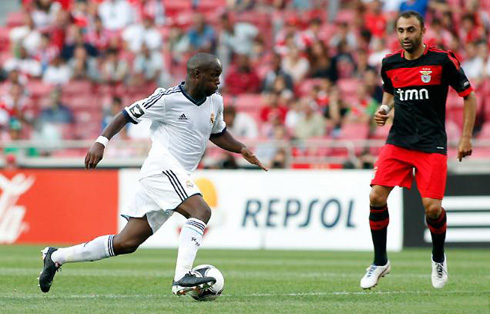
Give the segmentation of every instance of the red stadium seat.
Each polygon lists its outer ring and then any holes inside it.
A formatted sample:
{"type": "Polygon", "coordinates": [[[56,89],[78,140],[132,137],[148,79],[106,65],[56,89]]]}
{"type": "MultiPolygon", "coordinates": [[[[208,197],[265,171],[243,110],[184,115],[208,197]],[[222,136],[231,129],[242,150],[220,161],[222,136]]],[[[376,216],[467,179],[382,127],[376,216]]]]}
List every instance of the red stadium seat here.
{"type": "Polygon", "coordinates": [[[68,94],[72,95],[83,94],[89,94],[89,95],[93,93],[93,86],[91,82],[90,81],[82,80],[74,80],[65,85],[62,90],[64,95],[68,94]]]}
{"type": "Polygon", "coordinates": [[[298,83],[297,87],[295,88],[295,92],[300,96],[304,96],[309,95],[313,87],[321,85],[321,83],[323,79],[319,78],[309,78],[311,79],[306,79],[298,83]]]}
{"type": "Polygon", "coordinates": [[[377,126],[375,127],[373,133],[370,134],[370,139],[376,140],[377,139],[382,140],[386,140],[388,136],[391,126],[392,125],[386,125],[382,127],[377,126]]]}
{"type": "Polygon", "coordinates": [[[342,125],[339,139],[351,140],[362,139],[366,139],[368,138],[369,130],[369,125],[366,123],[347,123],[342,125]]]}
{"type": "Polygon", "coordinates": [[[237,110],[243,111],[243,110],[247,111],[248,109],[255,110],[259,111],[259,109],[262,105],[263,102],[262,97],[260,94],[240,94],[242,95],[237,95],[235,99],[234,104],[236,106],[237,110]]]}
{"type": "Polygon", "coordinates": [[[40,98],[48,96],[49,94],[53,89],[53,85],[47,84],[40,80],[30,80],[27,85],[27,88],[30,93],[32,97],[40,98]]]}
{"type": "Polygon", "coordinates": [[[363,83],[362,82],[361,80],[354,78],[342,78],[337,81],[337,85],[339,88],[341,95],[348,95],[355,96],[358,86],[363,83]]]}
{"type": "Polygon", "coordinates": [[[19,26],[22,26],[24,23],[24,13],[22,12],[10,12],[12,13],[8,13],[6,23],[7,27],[11,28],[19,26]]]}

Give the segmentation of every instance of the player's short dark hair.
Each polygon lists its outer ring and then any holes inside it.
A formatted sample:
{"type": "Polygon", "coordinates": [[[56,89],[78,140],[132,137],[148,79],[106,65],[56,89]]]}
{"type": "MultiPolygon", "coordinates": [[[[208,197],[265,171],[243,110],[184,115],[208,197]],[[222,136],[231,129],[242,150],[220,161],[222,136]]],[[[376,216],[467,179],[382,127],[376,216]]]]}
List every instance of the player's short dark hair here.
{"type": "Polygon", "coordinates": [[[406,11],[404,11],[399,14],[395,22],[395,27],[397,24],[399,19],[403,17],[404,18],[416,17],[420,24],[422,29],[425,27],[424,19],[421,15],[421,14],[416,11],[410,10],[406,11]]]}

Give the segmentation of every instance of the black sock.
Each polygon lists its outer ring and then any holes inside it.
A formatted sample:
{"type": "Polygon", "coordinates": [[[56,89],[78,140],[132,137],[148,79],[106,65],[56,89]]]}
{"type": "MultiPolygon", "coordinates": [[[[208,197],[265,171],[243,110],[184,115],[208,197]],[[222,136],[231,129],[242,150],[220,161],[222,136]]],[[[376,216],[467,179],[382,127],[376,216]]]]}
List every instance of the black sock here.
{"type": "Polygon", "coordinates": [[[387,239],[387,229],[389,222],[389,215],[387,205],[379,207],[371,206],[369,219],[372,238],[374,246],[374,259],[373,264],[379,266],[386,265],[387,261],[386,245],[387,239]]]}
{"type": "Polygon", "coordinates": [[[444,261],[444,246],[446,234],[447,220],[446,211],[442,208],[440,216],[434,219],[426,217],[426,222],[431,234],[433,246],[432,254],[433,256],[433,261],[440,263],[444,261]]]}

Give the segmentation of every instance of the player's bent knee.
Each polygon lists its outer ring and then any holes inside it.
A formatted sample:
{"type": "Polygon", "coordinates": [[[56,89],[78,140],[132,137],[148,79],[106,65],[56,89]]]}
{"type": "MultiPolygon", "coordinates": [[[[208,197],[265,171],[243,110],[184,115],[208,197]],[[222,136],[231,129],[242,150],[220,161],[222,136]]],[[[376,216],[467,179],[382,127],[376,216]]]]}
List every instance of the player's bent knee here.
{"type": "Polygon", "coordinates": [[[437,203],[430,203],[432,204],[428,204],[425,209],[426,215],[427,216],[432,219],[435,219],[439,217],[442,211],[442,207],[437,203]]]}
{"type": "Polygon", "coordinates": [[[129,254],[135,252],[138,248],[141,243],[139,241],[131,239],[127,240],[118,240],[115,237],[113,247],[116,255],[125,254],[129,254]]]}

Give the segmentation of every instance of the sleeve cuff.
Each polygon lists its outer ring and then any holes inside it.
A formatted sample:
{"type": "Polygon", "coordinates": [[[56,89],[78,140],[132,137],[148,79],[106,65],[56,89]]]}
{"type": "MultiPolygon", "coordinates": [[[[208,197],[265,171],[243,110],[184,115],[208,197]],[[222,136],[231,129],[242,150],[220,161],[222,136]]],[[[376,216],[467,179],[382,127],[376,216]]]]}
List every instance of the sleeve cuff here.
{"type": "Polygon", "coordinates": [[[212,134],[211,133],[210,138],[214,138],[222,136],[225,132],[227,128],[225,126],[224,128],[221,132],[212,134]]]}
{"type": "Polygon", "coordinates": [[[461,97],[465,97],[467,96],[474,90],[472,86],[471,86],[465,90],[461,92],[458,92],[458,95],[461,97]]]}
{"type": "Polygon", "coordinates": [[[128,121],[134,124],[138,124],[138,121],[137,121],[132,117],[131,116],[127,111],[128,110],[124,109],[122,111],[124,116],[125,116],[128,121]]]}

